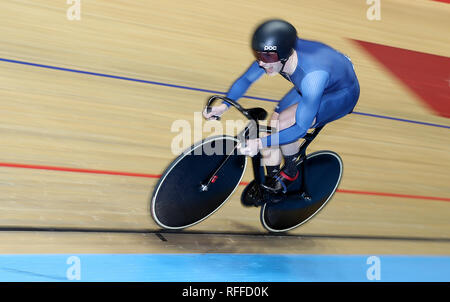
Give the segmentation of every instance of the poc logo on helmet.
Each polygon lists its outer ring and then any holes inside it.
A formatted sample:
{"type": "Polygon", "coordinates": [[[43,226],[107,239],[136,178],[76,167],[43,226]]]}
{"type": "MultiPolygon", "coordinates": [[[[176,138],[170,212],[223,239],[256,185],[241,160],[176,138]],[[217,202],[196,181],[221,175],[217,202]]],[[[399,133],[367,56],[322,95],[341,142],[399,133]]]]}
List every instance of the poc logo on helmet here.
{"type": "Polygon", "coordinates": [[[266,46],[268,45],[264,46],[264,51],[272,51],[270,50],[275,51],[277,50],[277,46],[266,46]]]}

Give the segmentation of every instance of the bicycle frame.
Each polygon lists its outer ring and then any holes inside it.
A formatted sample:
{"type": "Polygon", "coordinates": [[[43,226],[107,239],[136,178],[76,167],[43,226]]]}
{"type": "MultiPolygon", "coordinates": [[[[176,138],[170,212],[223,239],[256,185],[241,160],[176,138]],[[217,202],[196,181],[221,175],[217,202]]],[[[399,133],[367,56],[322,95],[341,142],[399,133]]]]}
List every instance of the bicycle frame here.
{"type": "MultiPolygon", "coordinates": [[[[206,105],[207,109],[210,109],[212,104],[218,99],[220,99],[230,104],[246,117],[251,122],[236,137],[244,144],[252,127],[255,127],[257,139],[261,130],[269,133],[273,133],[273,127],[259,125],[258,121],[266,118],[267,112],[261,108],[254,108],[246,109],[244,108],[236,102],[228,98],[217,95],[213,95],[208,100],[206,105]]],[[[311,133],[307,133],[303,138],[304,140],[300,146],[300,156],[298,160],[301,164],[300,174],[301,180],[301,193],[304,198],[309,198],[308,190],[307,190],[305,178],[306,171],[305,167],[306,161],[306,149],[322,129],[324,127],[322,126],[314,129],[311,133]]],[[[261,185],[265,180],[265,175],[264,168],[261,164],[261,154],[259,151],[252,159],[254,179],[260,190],[262,190],[272,196],[273,193],[266,191],[261,185]]],[[[213,180],[216,174],[235,150],[236,146],[231,153],[226,156],[217,169],[212,172],[205,181],[202,182],[200,187],[203,191],[207,190],[209,185],[213,180]]]]}

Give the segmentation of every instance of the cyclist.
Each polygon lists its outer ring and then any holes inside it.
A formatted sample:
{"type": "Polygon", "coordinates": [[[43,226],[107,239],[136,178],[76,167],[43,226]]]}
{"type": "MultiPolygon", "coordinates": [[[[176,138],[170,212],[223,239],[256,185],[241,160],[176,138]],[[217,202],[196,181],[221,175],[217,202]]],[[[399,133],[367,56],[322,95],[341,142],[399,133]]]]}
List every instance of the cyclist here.
{"type": "MultiPolygon", "coordinates": [[[[250,86],[265,73],[271,76],[279,74],[293,84],[293,88],[288,91],[275,108],[271,118],[271,126],[277,125],[277,132],[258,139],[250,139],[240,149],[241,153],[252,156],[261,151],[267,174],[265,187],[276,192],[285,191],[290,184],[298,178],[299,172],[296,165],[299,154],[300,140],[310,128],[316,128],[338,119],[352,112],[359,98],[360,88],[351,60],[346,56],[329,46],[322,43],[298,38],[296,29],[293,25],[283,20],[273,19],[264,22],[257,27],[252,38],[252,47],[256,60],[249,67],[243,75],[234,82],[227,93],[227,97],[236,101],[243,96],[250,86]],[[284,166],[280,172],[281,159],[284,158],[284,166]]],[[[208,113],[206,109],[203,113],[204,117],[208,119],[221,115],[229,108],[230,104],[224,102],[220,105],[212,107],[208,113]]]]}

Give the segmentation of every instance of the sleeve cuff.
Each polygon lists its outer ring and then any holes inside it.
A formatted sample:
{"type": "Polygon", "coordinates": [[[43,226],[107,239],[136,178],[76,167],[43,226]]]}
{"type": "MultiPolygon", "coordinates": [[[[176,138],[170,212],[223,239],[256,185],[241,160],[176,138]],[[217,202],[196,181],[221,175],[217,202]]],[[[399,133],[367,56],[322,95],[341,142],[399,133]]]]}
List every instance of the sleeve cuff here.
{"type": "Polygon", "coordinates": [[[271,135],[268,136],[261,138],[260,137],[262,148],[266,148],[271,146],[271,135]]]}

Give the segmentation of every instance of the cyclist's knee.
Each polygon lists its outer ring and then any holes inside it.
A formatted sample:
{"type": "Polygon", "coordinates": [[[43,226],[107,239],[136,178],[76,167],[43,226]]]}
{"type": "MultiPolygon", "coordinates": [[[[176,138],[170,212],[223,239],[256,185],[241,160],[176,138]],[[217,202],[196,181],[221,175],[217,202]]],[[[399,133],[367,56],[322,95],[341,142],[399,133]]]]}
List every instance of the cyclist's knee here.
{"type": "MultiPolygon", "coordinates": [[[[268,126],[270,126],[271,127],[273,132],[271,133],[277,132],[279,127],[278,123],[279,113],[275,112],[273,112],[269,121],[268,122],[268,126]]],[[[260,135],[260,137],[265,137],[271,134],[266,132],[261,132],[260,135]]]]}
{"type": "Polygon", "coordinates": [[[278,128],[279,114],[278,112],[273,112],[271,117],[269,121],[270,125],[268,125],[277,129],[278,128]]]}
{"type": "Polygon", "coordinates": [[[288,128],[295,124],[296,120],[296,112],[298,104],[295,104],[280,113],[278,119],[278,129],[281,130],[288,128]]]}

